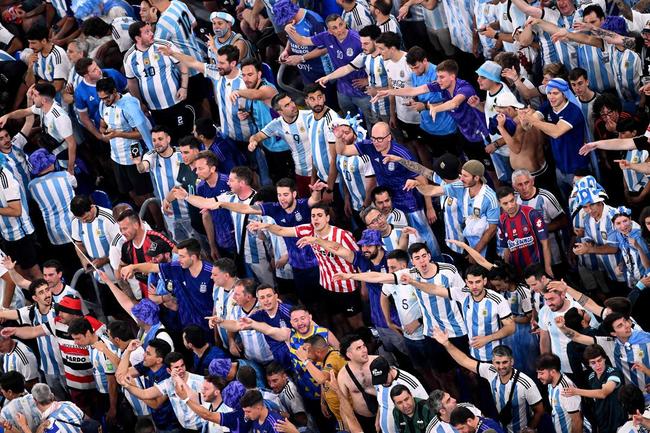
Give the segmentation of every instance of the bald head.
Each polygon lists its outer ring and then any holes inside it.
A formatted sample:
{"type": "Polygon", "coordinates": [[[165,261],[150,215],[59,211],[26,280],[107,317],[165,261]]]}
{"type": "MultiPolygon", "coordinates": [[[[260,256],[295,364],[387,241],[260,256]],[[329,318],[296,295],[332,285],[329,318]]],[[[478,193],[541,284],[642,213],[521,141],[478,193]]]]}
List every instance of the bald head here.
{"type": "Polygon", "coordinates": [[[383,137],[390,133],[390,128],[387,122],[378,122],[373,126],[372,131],[372,136],[375,137],[383,137]]]}

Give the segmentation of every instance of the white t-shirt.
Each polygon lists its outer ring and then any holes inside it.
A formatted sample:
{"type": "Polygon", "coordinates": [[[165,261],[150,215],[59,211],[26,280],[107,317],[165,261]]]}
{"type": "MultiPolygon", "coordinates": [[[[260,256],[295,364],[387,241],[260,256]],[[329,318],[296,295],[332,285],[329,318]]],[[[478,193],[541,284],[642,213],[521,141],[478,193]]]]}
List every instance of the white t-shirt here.
{"type": "MultiPolygon", "coordinates": [[[[392,296],[403,329],[405,325],[422,318],[422,311],[414,288],[410,285],[386,284],[382,284],[382,293],[386,296],[392,296]]],[[[420,340],[424,339],[423,330],[423,325],[421,325],[411,334],[404,333],[404,337],[413,340],[420,340]]]]}
{"type": "MultiPolygon", "coordinates": [[[[397,61],[388,60],[384,63],[387,74],[390,81],[389,86],[396,89],[412,87],[412,82],[411,78],[412,72],[406,60],[406,53],[401,51],[402,57],[397,61]]],[[[414,101],[413,98],[396,96],[395,103],[396,114],[399,120],[411,124],[420,124],[420,116],[419,112],[404,104],[414,101]]]]}

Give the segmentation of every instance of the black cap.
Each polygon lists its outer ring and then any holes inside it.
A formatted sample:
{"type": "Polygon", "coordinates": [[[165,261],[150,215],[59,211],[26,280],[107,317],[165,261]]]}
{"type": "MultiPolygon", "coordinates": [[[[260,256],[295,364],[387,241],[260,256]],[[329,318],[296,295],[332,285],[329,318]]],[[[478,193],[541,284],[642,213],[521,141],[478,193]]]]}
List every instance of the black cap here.
{"type": "Polygon", "coordinates": [[[172,248],[167,242],[161,241],[152,241],[149,247],[146,252],[146,256],[154,257],[161,254],[168,253],[172,252],[172,248]]]}
{"type": "Polygon", "coordinates": [[[433,169],[441,178],[446,179],[457,179],[460,172],[460,161],[457,156],[450,153],[445,153],[434,161],[433,165],[433,169]]]}
{"type": "Polygon", "coordinates": [[[379,356],[372,361],[369,368],[371,373],[372,381],[372,385],[384,385],[387,383],[390,370],[390,366],[387,360],[383,356],[379,356]]]}

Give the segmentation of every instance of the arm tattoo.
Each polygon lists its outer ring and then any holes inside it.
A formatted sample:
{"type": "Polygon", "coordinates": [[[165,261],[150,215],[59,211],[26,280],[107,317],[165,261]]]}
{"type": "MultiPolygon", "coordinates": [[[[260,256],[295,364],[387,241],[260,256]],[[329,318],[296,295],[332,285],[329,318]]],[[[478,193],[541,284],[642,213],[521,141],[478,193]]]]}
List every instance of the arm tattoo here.
{"type": "Polygon", "coordinates": [[[577,301],[582,307],[583,305],[584,307],[588,300],[588,298],[585,294],[581,294],[580,298],[577,301]]]}
{"type": "Polygon", "coordinates": [[[567,330],[565,333],[566,337],[570,338],[570,339],[574,337],[575,335],[575,331],[571,330],[567,330]]]}
{"type": "MultiPolygon", "coordinates": [[[[599,38],[603,38],[607,37],[616,38],[620,37],[620,35],[614,32],[598,28],[591,29],[591,33],[595,36],[599,38]]],[[[623,41],[622,45],[625,49],[629,49],[633,50],[636,46],[636,42],[634,38],[630,37],[623,37],[623,41]]]]}
{"type": "Polygon", "coordinates": [[[428,179],[433,180],[434,171],[425,167],[422,165],[414,161],[408,160],[401,158],[398,163],[411,171],[422,175],[428,179]]]}

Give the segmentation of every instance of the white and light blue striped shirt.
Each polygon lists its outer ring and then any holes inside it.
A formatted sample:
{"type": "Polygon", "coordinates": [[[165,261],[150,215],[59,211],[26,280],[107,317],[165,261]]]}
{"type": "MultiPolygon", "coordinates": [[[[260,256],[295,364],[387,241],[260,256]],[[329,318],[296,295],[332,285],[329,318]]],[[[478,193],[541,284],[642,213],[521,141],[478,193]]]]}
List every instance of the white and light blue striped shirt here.
{"type": "Polygon", "coordinates": [[[394,419],[393,414],[394,402],[390,396],[390,392],[393,387],[399,384],[406,386],[414,397],[420,399],[428,399],[428,394],[416,377],[405,371],[392,367],[398,372],[390,386],[376,385],[374,387],[376,391],[379,407],[378,411],[379,415],[379,422],[382,433],[398,433],[397,425],[394,419]]]}
{"type": "MultiPolygon", "coordinates": [[[[382,236],[382,243],[384,248],[386,252],[390,252],[394,250],[399,249],[399,241],[402,234],[403,230],[406,226],[392,226],[390,234],[386,236],[382,236]]],[[[422,241],[418,236],[412,235],[408,235],[408,240],[407,245],[409,246],[413,243],[422,241]]]]}
{"type": "MultiPolygon", "coordinates": [[[[114,375],[117,367],[107,358],[105,354],[91,346],[88,346],[89,353],[96,385],[98,393],[108,394],[109,390],[108,379],[107,375],[114,375]]],[[[116,354],[118,353],[118,348],[107,338],[99,336],[100,341],[102,341],[110,351],[116,354]]]]}
{"type": "Polygon", "coordinates": [[[132,47],[134,43],[130,37],[128,31],[131,24],[135,23],[134,19],[128,16],[123,16],[113,19],[111,25],[111,35],[113,40],[118,46],[121,53],[125,53],[128,49],[132,47]]]}
{"type": "MultiPolygon", "coordinates": [[[[462,223],[464,219],[462,211],[462,205],[458,197],[449,195],[443,195],[439,198],[441,208],[444,212],[445,233],[446,239],[464,241],[463,231],[463,227],[462,223]]],[[[440,185],[444,185],[447,184],[438,174],[434,173],[433,182],[440,185]]],[[[464,251],[462,248],[454,244],[448,244],[446,245],[453,251],[460,254],[464,251]]],[[[451,183],[458,181],[456,180],[451,183]]]]}
{"type": "MultiPolygon", "coordinates": [[[[142,111],[139,101],[131,95],[124,94],[114,103],[110,107],[101,100],[99,110],[102,119],[111,130],[123,132],[129,132],[138,129],[141,134],[151,130],[151,124],[142,111]]],[[[138,144],[141,148],[140,140],[117,137],[110,140],[111,154],[111,159],[115,162],[121,165],[132,165],[134,164],[131,154],[131,145],[138,144]]],[[[144,136],[143,140],[148,147],[153,148],[150,132],[144,136]]]]}
{"type": "MultiPolygon", "coordinates": [[[[248,216],[244,214],[235,212],[230,212],[233,223],[235,234],[235,238],[237,249],[239,252],[241,243],[244,240],[244,259],[246,264],[257,264],[266,263],[267,261],[264,243],[256,234],[252,233],[244,228],[244,223],[247,218],[250,221],[261,221],[261,217],[252,215],[248,216]],[[246,238],[242,239],[242,233],[245,233],[246,238]]],[[[236,194],[229,192],[222,194],[217,197],[218,201],[223,202],[249,204],[256,193],[253,189],[251,195],[247,198],[242,200],[236,194]]]]}
{"type": "MultiPolygon", "coordinates": [[[[203,422],[201,418],[179,397],[176,394],[174,383],[171,377],[153,385],[163,394],[168,397],[173,409],[180,424],[184,429],[197,430],[201,429],[203,422]]],[[[199,395],[204,379],[202,376],[192,373],[186,371],[186,383],[188,387],[199,395]]]]}
{"type": "MultiPolygon", "coordinates": [[[[583,240],[591,241],[596,245],[605,245],[618,247],[615,235],[615,228],[611,219],[617,211],[609,205],[605,204],[600,218],[597,222],[592,216],[587,215],[584,221],[585,227],[584,226],[585,233],[583,240]]],[[[596,257],[600,266],[607,274],[608,278],[617,281],[624,281],[624,276],[616,273],[617,265],[623,260],[619,250],[616,254],[594,254],[596,257]]]]}
{"type": "MultiPolygon", "coordinates": [[[[368,79],[368,86],[374,88],[384,88],[388,87],[388,77],[383,58],[376,50],[376,55],[360,53],[349,65],[358,70],[365,69],[368,79]]],[[[390,104],[390,100],[389,96],[384,98],[381,98],[375,102],[371,103],[371,110],[379,116],[386,116],[389,114],[390,104]]]]}
{"type": "Polygon", "coordinates": [[[33,69],[35,76],[46,82],[52,82],[59,79],[64,81],[68,79],[69,72],[72,67],[66,53],[65,49],[57,45],[53,45],[52,49],[48,55],[44,56],[39,51],[36,62],[33,65],[33,69]]]}
{"type": "Polygon", "coordinates": [[[650,365],[650,338],[648,333],[640,330],[633,329],[630,338],[624,343],[617,338],[611,337],[595,337],[595,342],[604,348],[608,356],[614,363],[617,368],[621,370],[627,382],[632,384],[644,391],[646,402],[650,399],[650,395],[645,391],[650,383],[650,376],[646,376],[642,371],[633,367],[635,363],[646,365],[650,365]]]}
{"type": "Polygon", "coordinates": [[[274,119],[260,130],[268,137],[277,137],[284,140],[288,144],[291,149],[295,167],[296,174],[300,176],[311,176],[312,166],[312,147],[310,143],[309,128],[311,111],[304,110],[300,110],[297,117],[292,123],[288,123],[281,117],[274,119]]]}
{"type": "Polygon", "coordinates": [[[594,91],[601,92],[615,87],[612,60],[609,53],[603,49],[589,45],[580,44],[577,48],[578,62],[579,66],[583,68],[587,71],[589,83],[589,87],[594,91]]]}
{"type": "MultiPolygon", "coordinates": [[[[462,303],[462,310],[468,332],[468,336],[470,340],[474,337],[491,335],[499,330],[504,319],[508,318],[512,315],[509,303],[499,294],[489,289],[485,289],[485,293],[479,301],[474,300],[469,289],[456,284],[449,286],[449,295],[452,300],[462,303]]],[[[484,346],[480,348],[470,348],[470,356],[480,361],[491,361],[492,357],[492,350],[497,346],[501,344],[501,340],[494,340],[489,342],[484,346]]]]}
{"type": "Polygon", "coordinates": [[[7,241],[17,241],[34,232],[34,228],[29,217],[29,208],[26,194],[23,194],[19,183],[10,171],[3,167],[0,170],[0,207],[6,208],[10,202],[21,201],[21,214],[19,217],[5,216],[0,216],[0,235],[7,241]]]}
{"type": "Polygon", "coordinates": [[[28,141],[24,135],[20,132],[11,138],[11,149],[4,155],[9,159],[10,163],[8,166],[14,176],[19,182],[26,193],[28,184],[31,178],[30,173],[30,167],[25,153],[24,148],[28,141]]]}
{"type": "Polygon", "coordinates": [[[348,28],[358,31],[365,27],[374,23],[374,21],[366,2],[356,1],[354,7],[349,11],[343,10],[341,14],[342,18],[346,23],[348,28]]]}
{"type": "Polygon", "coordinates": [[[4,407],[0,411],[0,418],[4,419],[12,424],[17,428],[18,427],[17,418],[18,413],[22,414],[26,419],[26,421],[31,431],[35,431],[38,427],[42,419],[41,414],[37,408],[36,403],[31,394],[27,394],[20,397],[18,397],[6,403],[4,407]]]}
{"type": "MultiPolygon", "coordinates": [[[[162,12],[155,26],[155,38],[157,39],[171,42],[175,46],[184,54],[190,56],[199,61],[203,60],[203,54],[197,39],[193,31],[193,27],[196,23],[196,19],[186,4],[178,0],[172,0],[170,5],[166,10],[162,12]]],[[[190,71],[190,76],[195,75],[198,71],[190,71]]]]}
{"type": "MultiPolygon", "coordinates": [[[[559,41],[554,44],[555,50],[558,56],[558,60],[568,68],[572,69],[578,66],[578,58],[576,50],[577,44],[571,42],[559,41]]],[[[560,28],[564,28],[571,32],[573,23],[576,18],[578,13],[577,11],[573,14],[569,16],[562,15],[558,10],[544,7],[542,14],[542,19],[555,25],[560,28]]]]}
{"type": "MultiPolygon", "coordinates": [[[[244,347],[245,355],[247,359],[252,360],[261,364],[265,364],[273,360],[273,355],[267,342],[264,335],[260,332],[253,330],[242,330],[238,333],[241,338],[242,343],[244,347]]],[[[242,307],[238,305],[235,305],[229,315],[228,319],[237,321],[242,318],[249,317],[259,309],[257,301],[255,305],[249,312],[244,311],[242,307]]]]}
{"type": "Polygon", "coordinates": [[[75,177],[71,175],[66,171],[61,171],[57,172],[51,172],[30,181],[28,188],[32,196],[37,203],[42,213],[50,242],[54,245],[63,245],[71,242],[70,238],[72,227],[72,214],[70,211],[70,201],[75,196],[74,189],[77,184],[75,177]]]}
{"type": "Polygon", "coordinates": [[[424,18],[425,25],[428,29],[437,30],[448,29],[447,19],[445,13],[444,9],[444,5],[442,2],[438,2],[436,6],[431,10],[425,7],[422,7],[424,18]]]}
{"type": "MultiPolygon", "coordinates": [[[[58,343],[55,336],[51,335],[44,335],[36,338],[37,345],[39,350],[40,369],[46,375],[62,375],[64,372],[63,367],[63,363],[58,343]]],[[[53,307],[45,314],[41,314],[36,304],[17,309],[18,317],[17,323],[21,325],[37,326],[48,322],[55,317],[56,314],[53,307]]]]}
{"type": "MultiPolygon", "coordinates": [[[[552,412],[552,419],[556,433],[572,433],[572,423],[571,414],[575,413],[580,411],[581,403],[581,396],[575,395],[570,397],[563,395],[563,390],[567,388],[575,388],[574,384],[566,375],[561,375],[558,383],[555,387],[551,384],[548,385],[548,396],[552,412]]],[[[583,432],[587,433],[591,430],[590,425],[587,419],[583,417],[583,432]]]]}
{"type": "MultiPolygon", "coordinates": [[[[624,169],[623,174],[626,186],[628,191],[639,192],[643,190],[650,180],[649,175],[629,169],[624,169]]],[[[638,150],[628,150],[625,159],[631,163],[642,163],[648,160],[650,153],[646,150],[638,150]]]]}
{"type": "Polygon", "coordinates": [[[150,110],[162,110],[173,106],[180,102],[177,95],[181,82],[181,75],[177,60],[172,57],[165,56],[158,50],[158,46],[165,45],[170,47],[175,51],[179,50],[168,41],[156,40],[153,44],[144,51],[139,51],[135,45],[128,50],[124,58],[124,68],[126,79],[137,79],[140,93],[150,110]]]}
{"type": "MultiPolygon", "coordinates": [[[[436,327],[446,332],[450,338],[460,337],[467,334],[467,328],[457,302],[451,299],[432,295],[420,290],[415,289],[415,293],[421,308],[425,335],[432,335],[433,329],[436,327]]],[[[432,278],[423,278],[415,268],[401,270],[395,273],[396,283],[399,283],[401,275],[405,274],[417,281],[439,285],[449,289],[450,291],[454,288],[460,290],[466,285],[458,271],[453,265],[444,263],[436,263],[438,270],[432,278]]]]}
{"type": "Polygon", "coordinates": [[[627,49],[621,51],[614,45],[603,42],[605,44],[605,48],[609,53],[614,74],[616,90],[625,111],[631,112],[635,112],[640,99],[639,90],[641,86],[640,80],[643,73],[643,62],[640,56],[634,51],[627,49]]]}
{"type": "Polygon", "coordinates": [[[92,259],[104,258],[109,256],[110,246],[113,241],[120,233],[119,226],[113,217],[111,210],[99,206],[95,206],[97,212],[95,217],[91,222],[87,223],[82,222],[81,219],[75,217],[72,223],[72,229],[71,236],[74,241],[82,243],[86,251],[87,256],[92,259]]]}
{"type": "Polygon", "coordinates": [[[38,363],[34,354],[30,348],[23,343],[17,340],[14,340],[15,344],[14,348],[9,352],[2,355],[2,366],[4,372],[16,371],[22,374],[26,382],[39,378],[38,370],[37,369],[38,363]]]}
{"type": "Polygon", "coordinates": [[[82,410],[73,403],[68,401],[64,401],[62,402],[56,402],[52,403],[54,409],[50,412],[51,407],[46,410],[43,414],[45,419],[50,422],[50,427],[45,432],[70,433],[77,433],[81,432],[80,425],[84,418],[84,414],[82,410]]]}
{"type": "MultiPolygon", "coordinates": [[[[175,186],[181,185],[177,180],[179,169],[183,162],[180,152],[174,151],[170,157],[163,157],[153,149],[145,154],[142,160],[148,164],[148,168],[155,190],[156,196],[162,201],[166,196],[175,186]]],[[[187,203],[183,200],[176,200],[171,203],[174,219],[185,219],[189,218],[187,203]]]]}
{"type": "Polygon", "coordinates": [[[361,211],[366,197],[366,178],[370,177],[374,177],[374,170],[367,155],[357,156],[349,156],[337,155],[336,164],[339,172],[350,195],[351,204],[354,211],[361,211]]]}
{"type": "MultiPolygon", "coordinates": [[[[326,113],[318,120],[315,119],[313,111],[308,121],[308,127],[311,146],[311,151],[313,159],[313,166],[316,170],[318,178],[326,182],[330,169],[330,146],[333,147],[336,140],[332,130],[332,122],[340,117],[335,111],[325,106],[326,113]]],[[[334,156],[337,153],[333,150],[334,156]]]]}
{"type": "MultiPolygon", "coordinates": [[[[231,315],[232,310],[236,305],[233,299],[234,290],[227,291],[222,287],[215,286],[213,290],[213,295],[214,307],[213,314],[223,319],[225,319],[231,315]]],[[[226,329],[222,327],[217,327],[222,343],[226,344],[228,341],[228,333],[226,329]]]]}
{"type": "Polygon", "coordinates": [[[245,108],[247,104],[247,100],[243,98],[238,98],[237,103],[233,104],[230,100],[231,93],[240,89],[247,89],[240,73],[233,79],[220,75],[215,65],[205,63],[204,66],[205,76],[213,81],[215,97],[219,110],[220,125],[224,134],[235,141],[248,141],[251,135],[258,132],[252,114],[246,120],[240,120],[238,116],[238,112],[240,108],[245,108]]]}

